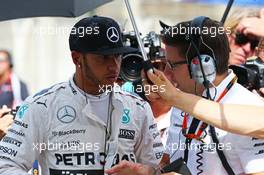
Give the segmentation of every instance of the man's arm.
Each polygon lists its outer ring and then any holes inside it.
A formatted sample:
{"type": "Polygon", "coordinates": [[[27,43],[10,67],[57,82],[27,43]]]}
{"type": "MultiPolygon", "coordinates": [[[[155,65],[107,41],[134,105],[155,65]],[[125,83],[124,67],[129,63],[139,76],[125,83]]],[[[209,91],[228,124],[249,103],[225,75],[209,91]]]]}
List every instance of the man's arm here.
{"type": "MultiPolygon", "coordinates": [[[[159,170],[156,169],[150,166],[145,165],[137,163],[129,162],[125,160],[123,161],[122,161],[117,165],[108,170],[105,171],[106,174],[113,175],[111,174],[118,175],[161,175],[159,170]]],[[[166,173],[162,174],[163,175],[180,175],[180,174],[173,172],[169,172],[171,173],[166,173]]]]}
{"type": "Polygon", "coordinates": [[[262,173],[258,173],[248,174],[246,175],[264,175],[264,172],[260,172],[262,173]]]}
{"type": "Polygon", "coordinates": [[[148,72],[148,76],[154,84],[162,87],[158,93],[154,93],[150,94],[159,100],[163,100],[164,103],[177,107],[177,108],[187,112],[196,118],[216,127],[229,132],[261,138],[264,138],[264,117],[259,117],[264,115],[264,108],[261,106],[239,105],[233,104],[221,104],[207,100],[197,96],[183,92],[173,86],[161,71],[155,70],[155,74],[148,72]],[[250,120],[248,120],[248,116],[250,116],[250,120]]]}

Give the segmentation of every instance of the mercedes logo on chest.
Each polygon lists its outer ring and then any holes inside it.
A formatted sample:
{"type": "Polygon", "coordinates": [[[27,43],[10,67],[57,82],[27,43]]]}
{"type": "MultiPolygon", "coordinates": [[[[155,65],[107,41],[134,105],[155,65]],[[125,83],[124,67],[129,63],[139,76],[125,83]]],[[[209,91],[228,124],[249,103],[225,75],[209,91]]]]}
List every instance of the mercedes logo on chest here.
{"type": "Polygon", "coordinates": [[[120,37],[119,34],[118,30],[114,27],[110,27],[107,31],[107,34],[106,32],[108,40],[114,43],[118,42],[120,37]]]}
{"type": "Polygon", "coordinates": [[[68,105],[66,105],[62,107],[58,110],[57,115],[58,120],[63,123],[70,123],[74,121],[76,117],[76,112],[74,108],[68,105]]]}

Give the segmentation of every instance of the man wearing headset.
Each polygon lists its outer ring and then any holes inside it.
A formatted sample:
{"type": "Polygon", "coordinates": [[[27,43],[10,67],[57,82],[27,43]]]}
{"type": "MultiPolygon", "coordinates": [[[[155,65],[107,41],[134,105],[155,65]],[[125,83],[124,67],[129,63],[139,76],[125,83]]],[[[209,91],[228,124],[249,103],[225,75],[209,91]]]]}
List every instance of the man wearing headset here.
{"type": "MultiPolygon", "coordinates": [[[[206,18],[199,17],[192,21],[182,22],[172,28],[163,24],[164,32],[162,38],[166,48],[166,55],[168,63],[165,69],[165,75],[175,86],[185,92],[206,97],[210,95],[211,99],[220,103],[248,104],[264,106],[263,101],[257,96],[240,85],[235,82],[236,77],[231,70],[228,70],[229,46],[226,34],[218,32],[215,37],[211,37],[209,32],[200,35],[184,34],[176,34],[172,35],[173,31],[180,30],[181,26],[187,28],[194,27],[200,27],[200,31],[215,27],[218,29],[222,26],[217,22],[206,18]],[[206,79],[211,82],[209,86],[209,92],[203,86],[204,77],[200,68],[200,62],[198,58],[200,52],[206,79]],[[191,74],[193,79],[190,78],[189,73],[191,69],[191,74]],[[213,77],[214,72],[217,74],[213,77]]],[[[230,133],[220,129],[209,126],[198,120],[196,120],[187,113],[176,108],[171,119],[171,125],[165,153],[161,162],[161,166],[167,165],[177,159],[183,158],[192,174],[212,174],[216,175],[235,174],[264,174],[264,169],[263,165],[264,161],[264,141],[259,139],[249,137],[230,133]]],[[[119,175],[126,174],[131,171],[135,171],[139,174],[145,170],[146,166],[126,162],[122,162],[121,164],[107,171],[109,174],[116,173],[119,175]]],[[[247,116],[249,120],[251,116],[247,116]]]]}
{"type": "MultiPolygon", "coordinates": [[[[182,157],[186,162],[192,174],[247,174],[256,174],[264,172],[262,165],[264,162],[264,154],[262,154],[263,146],[259,146],[264,140],[256,140],[252,138],[230,133],[210,126],[206,126],[206,124],[190,117],[189,114],[179,110],[178,114],[172,118],[172,124],[169,132],[169,136],[167,144],[167,156],[172,160],[182,157]],[[183,144],[187,147],[190,146],[189,150],[187,149],[182,149],[181,144],[183,144]],[[176,149],[175,145],[179,146],[176,149]]],[[[204,87],[204,79],[200,66],[199,59],[197,59],[198,54],[206,55],[202,63],[206,79],[211,82],[209,90],[210,98],[217,102],[224,103],[249,104],[254,105],[264,105],[262,100],[235,82],[236,78],[232,71],[228,69],[229,47],[226,35],[219,30],[214,38],[209,34],[211,33],[198,35],[191,33],[190,36],[191,40],[185,40],[186,35],[182,35],[170,36],[169,33],[164,33],[163,40],[167,47],[167,52],[168,66],[165,73],[172,82],[176,83],[178,88],[186,92],[202,96],[208,98],[208,92],[204,87]],[[191,73],[192,79],[188,78],[188,69],[191,73]],[[187,58],[188,64],[182,64],[187,58]],[[217,72],[215,78],[213,76],[213,71],[217,72]],[[211,67],[210,60],[214,60],[211,67]],[[194,48],[197,47],[198,51],[194,48]]],[[[192,21],[180,23],[178,26],[195,27],[200,27],[204,30],[214,28],[220,29],[221,27],[218,22],[205,18],[197,18],[192,21]]]]}
{"type": "Polygon", "coordinates": [[[159,163],[162,155],[163,149],[158,131],[149,105],[143,100],[128,93],[121,91],[119,86],[113,83],[117,80],[121,62],[121,54],[135,50],[131,48],[123,46],[120,29],[117,23],[113,19],[105,17],[94,16],[83,19],[76,23],[72,29],[69,39],[71,54],[73,62],[76,68],[75,74],[69,81],[57,84],[34,95],[29,97],[20,108],[13,125],[6,135],[0,143],[0,175],[26,175],[34,160],[38,159],[41,167],[43,175],[75,174],[76,175],[92,175],[103,174],[105,170],[117,164],[122,160],[126,160],[146,164],[152,167],[156,167],[159,163]]]}

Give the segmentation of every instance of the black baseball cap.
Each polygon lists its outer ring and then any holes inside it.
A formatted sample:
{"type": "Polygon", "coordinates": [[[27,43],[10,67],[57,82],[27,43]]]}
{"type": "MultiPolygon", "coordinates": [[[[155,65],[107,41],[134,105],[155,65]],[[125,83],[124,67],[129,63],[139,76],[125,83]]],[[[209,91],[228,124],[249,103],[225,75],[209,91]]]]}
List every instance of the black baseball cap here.
{"type": "Polygon", "coordinates": [[[117,22],[111,18],[99,16],[92,16],[94,17],[89,17],[82,19],[74,25],[71,31],[69,39],[70,50],[73,51],[73,50],[84,53],[90,53],[103,55],[122,54],[129,53],[137,51],[137,49],[130,47],[124,46],[122,39],[122,34],[119,26],[117,22]]]}

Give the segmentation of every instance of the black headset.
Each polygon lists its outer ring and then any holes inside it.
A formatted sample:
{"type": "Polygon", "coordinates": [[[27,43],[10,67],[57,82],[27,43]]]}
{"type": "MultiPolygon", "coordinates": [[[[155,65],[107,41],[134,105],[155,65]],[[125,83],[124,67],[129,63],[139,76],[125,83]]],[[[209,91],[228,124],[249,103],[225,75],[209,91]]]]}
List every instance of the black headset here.
{"type": "Polygon", "coordinates": [[[195,80],[198,84],[202,84],[207,88],[209,88],[209,84],[213,84],[211,83],[215,80],[216,74],[216,65],[215,56],[213,51],[203,40],[202,35],[203,25],[205,21],[209,19],[208,17],[203,16],[199,16],[192,20],[190,25],[190,29],[186,37],[187,40],[190,41],[190,45],[187,51],[186,56],[186,57],[188,64],[189,71],[191,78],[195,80]],[[201,44],[208,48],[212,53],[211,55],[200,53],[201,44]],[[196,57],[188,58],[188,54],[191,47],[195,50],[197,56],[196,57]],[[198,34],[196,29],[199,29],[198,34]]]}

